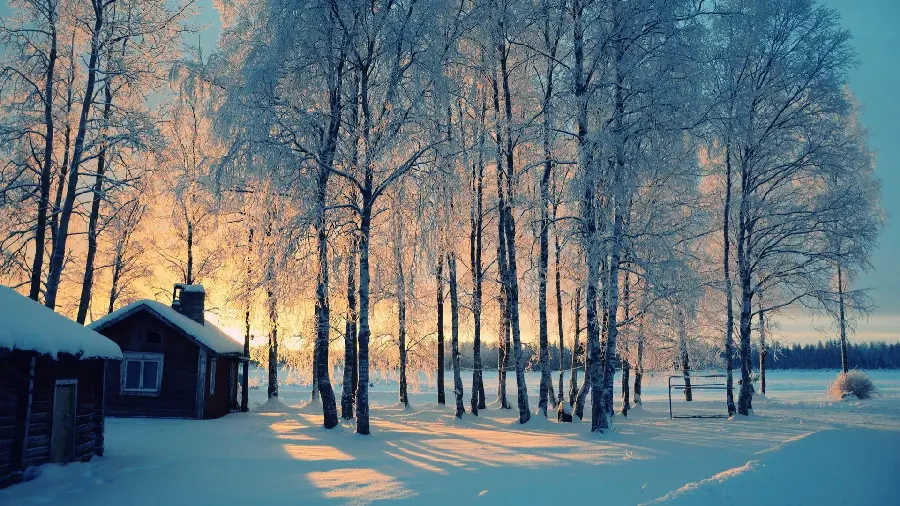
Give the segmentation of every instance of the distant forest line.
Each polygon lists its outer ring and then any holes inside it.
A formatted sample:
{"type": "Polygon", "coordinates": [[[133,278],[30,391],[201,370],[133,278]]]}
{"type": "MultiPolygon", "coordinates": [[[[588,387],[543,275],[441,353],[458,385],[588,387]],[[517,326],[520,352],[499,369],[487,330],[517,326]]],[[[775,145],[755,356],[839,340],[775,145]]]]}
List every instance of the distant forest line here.
{"type": "MultiPolygon", "coordinates": [[[[813,370],[832,369],[837,370],[841,369],[840,343],[837,339],[804,344],[785,344],[775,341],[768,345],[767,370],[813,370]]],[[[865,369],[900,369],[900,343],[887,343],[883,341],[848,343],[848,359],[850,368],[865,369]]],[[[714,352],[694,354],[692,370],[723,369],[722,358],[714,356],[714,352]]],[[[499,352],[496,343],[481,343],[481,354],[484,371],[497,371],[499,352]]],[[[539,371],[538,347],[531,343],[523,343],[523,351],[528,371],[539,371]]],[[[474,368],[472,342],[466,341],[459,344],[461,369],[470,370],[474,368]]],[[[549,359],[551,370],[556,371],[560,369],[558,346],[550,345],[550,355],[549,359]]],[[[652,365],[646,367],[646,371],[676,371],[681,367],[674,363],[669,367],[658,361],[654,361],[652,365]]],[[[751,348],[751,363],[755,371],[759,369],[759,348],[755,342],[751,348]]],[[[563,363],[566,370],[571,368],[571,350],[567,348],[563,355],[563,363]]],[[[290,359],[291,351],[286,351],[282,365],[300,363],[305,365],[305,361],[294,361],[290,359]]],[[[578,369],[583,372],[583,355],[579,354],[578,369]]],[[[616,360],[616,370],[621,368],[620,360],[616,360]]],[[[735,368],[739,367],[739,363],[735,359],[735,368]]]]}
{"type": "MultiPolygon", "coordinates": [[[[769,353],[769,359],[766,365],[768,369],[839,369],[841,364],[840,349],[840,342],[837,340],[820,341],[815,344],[808,343],[803,345],[796,343],[789,345],[774,342],[769,353]]],[[[887,343],[882,341],[863,343],[848,343],[847,353],[850,368],[865,369],[900,369],[900,343],[887,343]]],[[[751,351],[753,365],[759,364],[759,351],[756,346],[751,351]]]]}

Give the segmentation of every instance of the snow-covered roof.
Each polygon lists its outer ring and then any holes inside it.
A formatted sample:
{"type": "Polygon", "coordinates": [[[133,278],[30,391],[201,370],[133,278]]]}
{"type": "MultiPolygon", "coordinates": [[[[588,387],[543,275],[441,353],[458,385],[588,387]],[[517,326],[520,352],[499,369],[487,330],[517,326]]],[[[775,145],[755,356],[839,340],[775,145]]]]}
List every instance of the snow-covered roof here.
{"type": "Polygon", "coordinates": [[[178,329],[188,337],[218,354],[225,355],[243,354],[243,345],[232,338],[208,321],[203,325],[184,315],[166,304],[147,299],[142,299],[121,308],[91,323],[88,327],[94,330],[99,331],[139,311],[148,311],[178,329]]]}
{"type": "Polygon", "coordinates": [[[118,345],[104,336],[71,320],[3,285],[0,289],[0,347],[12,350],[31,351],[49,355],[55,359],[62,353],[74,355],[82,359],[96,358],[113,359],[122,359],[122,354],[118,345]]]}

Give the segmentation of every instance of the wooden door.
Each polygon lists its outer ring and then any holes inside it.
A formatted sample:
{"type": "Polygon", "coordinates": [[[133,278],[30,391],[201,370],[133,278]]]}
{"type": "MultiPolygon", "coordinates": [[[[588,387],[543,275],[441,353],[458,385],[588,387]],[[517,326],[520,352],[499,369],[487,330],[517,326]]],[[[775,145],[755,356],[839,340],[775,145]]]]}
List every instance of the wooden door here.
{"type": "Polygon", "coordinates": [[[71,460],[74,446],[75,426],[77,399],[77,380],[62,380],[57,382],[55,390],[52,418],[50,462],[67,462],[71,460]]]}

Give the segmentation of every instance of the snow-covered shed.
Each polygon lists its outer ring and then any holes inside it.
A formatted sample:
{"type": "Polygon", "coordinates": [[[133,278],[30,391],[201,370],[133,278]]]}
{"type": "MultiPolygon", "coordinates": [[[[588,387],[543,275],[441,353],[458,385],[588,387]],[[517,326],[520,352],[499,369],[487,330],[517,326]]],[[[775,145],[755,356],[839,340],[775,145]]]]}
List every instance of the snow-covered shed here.
{"type": "Polygon", "coordinates": [[[120,360],[122,356],[119,347],[107,338],[6,287],[0,287],[0,488],[22,480],[27,468],[51,462],[88,461],[96,454],[102,456],[104,444],[104,377],[106,360],[120,360]]]}
{"type": "Polygon", "coordinates": [[[201,285],[175,284],[171,306],[152,300],[140,300],[119,309],[90,324],[89,328],[105,335],[121,347],[124,359],[120,362],[110,362],[107,366],[107,411],[110,416],[132,417],[218,418],[237,408],[237,390],[238,364],[245,359],[243,346],[205,319],[205,291],[201,285]]]}

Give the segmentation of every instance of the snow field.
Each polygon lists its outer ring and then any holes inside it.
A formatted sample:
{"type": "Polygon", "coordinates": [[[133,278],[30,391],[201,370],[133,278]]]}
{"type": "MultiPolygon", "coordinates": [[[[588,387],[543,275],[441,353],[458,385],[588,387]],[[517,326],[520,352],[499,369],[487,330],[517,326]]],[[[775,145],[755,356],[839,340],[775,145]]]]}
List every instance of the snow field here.
{"type": "MultiPolygon", "coordinates": [[[[453,406],[436,406],[434,392],[412,392],[410,409],[397,404],[396,385],[380,379],[372,389],[372,437],[355,435],[350,421],[330,431],[323,429],[319,403],[310,403],[307,385],[281,385],[281,400],[266,401],[264,388],[251,390],[251,413],[234,413],[218,420],[108,419],[106,456],[91,463],[41,467],[35,480],[0,491],[0,504],[133,505],[267,504],[274,505],[406,503],[411,504],[524,504],[559,500],[609,505],[654,504],[895,504],[900,490],[900,371],[870,373],[882,394],[871,401],[847,402],[827,400],[826,389],[836,372],[770,372],[768,400],[755,402],[755,416],[735,419],[669,420],[664,374],[647,377],[643,407],[627,417],[616,416],[614,432],[602,436],[589,433],[589,423],[560,424],[537,417],[524,426],[517,424],[515,410],[501,410],[493,403],[478,417],[453,418],[453,406]]],[[[528,376],[532,406],[537,407],[538,373],[528,376]]],[[[488,373],[485,379],[488,401],[495,399],[496,375],[488,373]]],[[[697,409],[715,410],[717,402],[704,393],[697,409]]],[[[464,375],[468,408],[471,373],[464,375]]],[[[513,378],[510,401],[515,403],[513,378]]],[[[684,401],[672,400],[686,410],[684,401]]]]}

